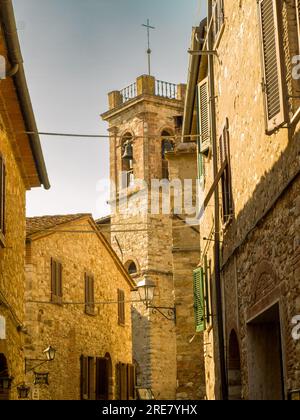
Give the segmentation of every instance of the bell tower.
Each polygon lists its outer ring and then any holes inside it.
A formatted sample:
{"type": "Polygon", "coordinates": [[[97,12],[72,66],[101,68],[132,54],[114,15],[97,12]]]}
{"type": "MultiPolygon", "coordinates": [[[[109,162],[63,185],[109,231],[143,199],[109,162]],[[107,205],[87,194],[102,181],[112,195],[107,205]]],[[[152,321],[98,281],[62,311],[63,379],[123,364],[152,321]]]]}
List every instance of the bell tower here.
{"type": "MultiPolygon", "coordinates": [[[[151,213],[151,183],[153,179],[160,181],[169,177],[169,164],[167,156],[181,141],[178,122],[183,114],[186,86],[182,84],[177,85],[157,80],[153,76],[142,75],[136,79],[135,83],[122,90],[109,93],[109,110],[102,115],[103,120],[108,122],[110,137],[110,178],[112,183],[111,200],[111,242],[114,249],[138,285],[140,281],[147,279],[155,284],[154,298],[152,303],[154,307],[165,308],[161,312],[149,309],[141,302],[134,303],[132,309],[133,335],[133,355],[137,370],[138,386],[142,388],[151,388],[156,399],[175,399],[177,382],[176,371],[176,321],[173,312],[167,309],[175,307],[172,253],[172,214],[151,213]]],[[[137,292],[132,300],[140,299],[137,292]]]]}

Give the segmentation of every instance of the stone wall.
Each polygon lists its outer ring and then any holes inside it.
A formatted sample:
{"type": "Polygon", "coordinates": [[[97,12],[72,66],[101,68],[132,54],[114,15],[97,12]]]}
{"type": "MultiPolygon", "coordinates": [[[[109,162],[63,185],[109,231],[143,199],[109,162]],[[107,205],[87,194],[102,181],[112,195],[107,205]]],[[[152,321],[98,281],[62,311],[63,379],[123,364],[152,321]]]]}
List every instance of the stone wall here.
{"type": "Polygon", "coordinates": [[[0,94],[0,153],[4,159],[6,168],[6,200],[5,211],[6,221],[5,246],[0,246],[0,315],[4,317],[6,321],[6,340],[0,340],[0,353],[4,354],[7,360],[9,375],[14,378],[10,395],[10,399],[17,399],[17,391],[15,386],[23,381],[24,375],[23,332],[21,333],[19,328],[23,324],[24,316],[24,310],[23,306],[24,296],[24,284],[25,280],[24,271],[24,252],[25,230],[25,189],[18,163],[17,163],[11,143],[11,135],[10,126],[8,126],[7,113],[1,93],[0,94]]]}
{"type": "MultiPolygon", "coordinates": [[[[29,334],[26,340],[26,357],[31,358],[41,358],[42,351],[50,345],[57,349],[56,360],[40,368],[50,372],[49,380],[50,384],[47,390],[41,390],[41,398],[63,400],[69,399],[74,400],[80,399],[80,356],[103,357],[108,353],[111,357],[113,369],[112,387],[114,399],[116,395],[116,388],[115,367],[118,362],[132,364],[131,310],[130,306],[131,288],[115,260],[92,228],[88,218],[84,218],[72,223],[67,226],[69,230],[87,230],[92,233],[55,233],[51,235],[36,237],[32,237],[31,243],[27,245],[31,259],[27,261],[26,270],[26,323],[29,334]],[[63,266],[63,301],[79,303],[74,305],[70,304],[61,305],[49,304],[50,298],[50,280],[51,258],[57,259],[63,266]],[[92,274],[95,280],[95,302],[115,302],[111,304],[100,304],[95,306],[95,317],[84,313],[84,275],[86,271],[92,274]],[[124,289],[126,302],[125,326],[119,326],[118,320],[117,289],[124,289]],[[49,302],[45,304],[36,302],[49,302]]],[[[30,373],[26,379],[30,382],[30,373]]]]}
{"type": "MultiPolygon", "coordinates": [[[[285,392],[292,388],[299,388],[299,367],[296,360],[299,355],[299,343],[293,343],[291,336],[291,318],[297,314],[297,305],[299,293],[299,278],[297,270],[299,243],[298,235],[299,223],[297,212],[297,198],[299,194],[299,181],[295,177],[299,170],[299,126],[294,125],[288,130],[284,127],[267,136],[265,131],[264,100],[261,82],[262,76],[259,33],[260,33],[256,2],[248,0],[238,2],[225,2],[225,27],[218,46],[219,60],[215,60],[215,80],[217,100],[217,132],[220,137],[227,118],[229,122],[230,152],[234,209],[234,217],[230,224],[222,227],[223,248],[222,253],[222,276],[225,330],[225,353],[228,360],[229,339],[232,329],[236,331],[239,341],[241,355],[242,387],[242,398],[249,398],[248,363],[253,354],[249,353],[249,337],[247,333],[247,322],[254,316],[265,310],[276,301],[280,302],[285,392]],[[268,262],[271,272],[260,275],[262,262],[268,262]]],[[[295,49],[296,31],[287,32],[287,17],[291,26],[292,1],[282,2],[284,53],[283,58],[287,68],[286,83],[290,92],[294,83],[289,76],[290,61],[295,49]]],[[[218,367],[208,358],[218,351],[217,331],[214,327],[214,347],[207,348],[206,369],[208,397],[218,397],[219,383],[218,367]]],[[[213,210],[208,208],[201,224],[203,233],[208,234],[212,226],[213,210]]],[[[206,161],[206,192],[212,183],[212,164],[206,161]]],[[[297,104],[294,100],[290,107],[290,115],[297,109],[297,104]]],[[[212,245],[207,245],[209,259],[212,255],[212,245]]],[[[200,248],[206,247],[204,241],[200,248]]]]}

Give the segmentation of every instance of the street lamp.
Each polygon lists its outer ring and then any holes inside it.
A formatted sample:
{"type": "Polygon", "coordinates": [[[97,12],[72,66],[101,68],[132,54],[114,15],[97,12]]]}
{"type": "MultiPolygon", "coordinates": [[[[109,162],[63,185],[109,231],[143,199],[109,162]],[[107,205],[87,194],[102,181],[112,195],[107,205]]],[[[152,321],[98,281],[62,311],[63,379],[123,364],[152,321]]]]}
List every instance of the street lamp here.
{"type": "Polygon", "coordinates": [[[55,358],[56,353],[56,349],[55,349],[51,346],[48,347],[48,348],[43,351],[43,352],[46,356],[47,357],[47,361],[53,361],[55,358]]]}
{"type": "Polygon", "coordinates": [[[33,359],[25,358],[25,374],[29,372],[33,371],[37,368],[45,364],[45,363],[53,361],[55,359],[56,351],[52,346],[50,346],[42,352],[44,353],[46,357],[46,359],[33,359]],[[30,362],[36,361],[37,362],[42,362],[37,365],[33,367],[29,368],[27,365],[27,364],[30,360],[30,362]]]}
{"type": "Polygon", "coordinates": [[[139,282],[137,286],[140,297],[142,301],[148,309],[150,306],[154,298],[154,291],[156,286],[154,282],[148,277],[146,277],[141,281],[139,282]]]}
{"type": "Polygon", "coordinates": [[[156,287],[155,283],[148,277],[146,275],[143,280],[140,281],[137,285],[137,289],[139,293],[141,301],[143,302],[147,309],[152,309],[152,313],[154,314],[158,311],[165,319],[176,322],[176,307],[170,308],[172,307],[157,307],[151,305],[153,301],[154,297],[154,291],[156,287]]]}

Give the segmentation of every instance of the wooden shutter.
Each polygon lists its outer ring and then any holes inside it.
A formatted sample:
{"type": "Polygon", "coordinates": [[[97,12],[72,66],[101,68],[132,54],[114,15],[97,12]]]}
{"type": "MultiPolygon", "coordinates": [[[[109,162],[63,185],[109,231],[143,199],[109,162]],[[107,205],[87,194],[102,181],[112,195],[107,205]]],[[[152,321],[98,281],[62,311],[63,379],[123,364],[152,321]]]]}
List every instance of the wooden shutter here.
{"type": "Polygon", "coordinates": [[[118,289],[118,321],[119,325],[125,325],[125,294],[123,290],[118,289]]]}
{"type": "Polygon", "coordinates": [[[89,400],[94,400],[96,399],[96,395],[95,378],[96,377],[95,372],[95,360],[93,357],[89,357],[88,360],[88,394],[89,400]]]}
{"type": "Polygon", "coordinates": [[[205,310],[204,286],[203,268],[199,268],[194,271],[193,279],[194,285],[194,310],[195,314],[196,332],[202,332],[206,329],[205,310]]]}
{"type": "Polygon", "coordinates": [[[127,365],[122,363],[119,363],[117,368],[118,374],[118,383],[119,395],[119,399],[122,401],[124,401],[128,399],[128,388],[127,390],[128,385],[127,370],[127,365]]]}
{"type": "Polygon", "coordinates": [[[56,269],[57,264],[55,260],[52,257],[51,262],[51,301],[54,302],[56,301],[57,292],[56,291],[57,281],[56,283],[57,267],[56,269]]]}
{"type": "Polygon", "coordinates": [[[2,156],[0,156],[0,231],[3,235],[5,232],[5,187],[6,183],[5,178],[6,174],[4,161],[2,156]]]}
{"type": "Polygon", "coordinates": [[[80,361],[80,372],[81,370],[80,379],[81,399],[84,400],[88,400],[89,398],[89,394],[88,396],[89,391],[88,380],[88,358],[83,356],[81,356],[80,361]]]}
{"type": "Polygon", "coordinates": [[[88,275],[89,274],[85,274],[85,312],[90,315],[94,315],[95,311],[94,300],[94,279],[93,277],[88,275]]]}
{"type": "Polygon", "coordinates": [[[259,0],[260,21],[262,45],[262,54],[264,85],[265,102],[266,112],[266,124],[267,132],[271,132],[282,125],[286,120],[286,106],[284,94],[283,83],[284,77],[282,55],[282,47],[279,33],[280,29],[279,10],[277,0],[259,0]]]}
{"type": "Polygon", "coordinates": [[[108,378],[108,372],[107,359],[105,358],[97,358],[96,361],[96,399],[99,400],[107,400],[108,398],[108,385],[109,387],[108,378]]]}
{"type": "Polygon", "coordinates": [[[296,0],[296,6],[297,22],[297,28],[298,40],[298,44],[299,48],[298,50],[300,55],[300,0],[296,0]]]}
{"type": "Polygon", "coordinates": [[[135,400],[135,366],[130,364],[128,365],[127,366],[127,386],[128,396],[128,400],[135,400]]]}
{"type": "Polygon", "coordinates": [[[204,260],[204,276],[205,294],[204,292],[205,298],[205,307],[206,321],[208,325],[210,323],[210,319],[211,313],[210,315],[211,310],[210,305],[210,301],[209,296],[210,298],[209,287],[209,275],[208,262],[207,255],[205,255],[204,260]]]}
{"type": "Polygon", "coordinates": [[[62,290],[62,264],[57,262],[56,265],[56,291],[57,301],[58,303],[62,303],[62,295],[63,297],[62,290]]]}
{"type": "Polygon", "coordinates": [[[201,180],[205,174],[204,167],[204,161],[202,152],[204,143],[210,143],[210,127],[209,104],[209,98],[208,81],[208,77],[198,84],[197,93],[197,121],[198,131],[199,137],[197,142],[198,148],[198,176],[201,180]]]}

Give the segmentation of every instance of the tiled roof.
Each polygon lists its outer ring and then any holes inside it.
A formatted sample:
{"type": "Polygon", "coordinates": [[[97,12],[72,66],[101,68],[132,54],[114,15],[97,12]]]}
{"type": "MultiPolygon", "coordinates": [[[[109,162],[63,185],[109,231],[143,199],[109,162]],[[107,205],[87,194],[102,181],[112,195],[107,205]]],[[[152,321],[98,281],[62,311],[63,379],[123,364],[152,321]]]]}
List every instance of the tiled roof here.
{"type": "Polygon", "coordinates": [[[75,214],[71,215],[64,215],[46,216],[38,217],[26,218],[26,232],[27,236],[50,229],[56,226],[64,224],[81,218],[87,216],[92,216],[89,214],[75,214]]]}

